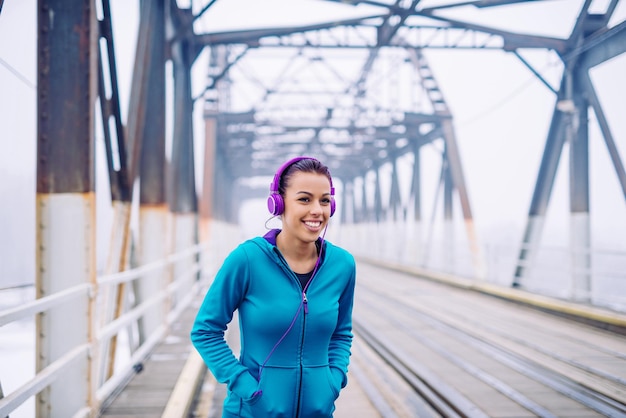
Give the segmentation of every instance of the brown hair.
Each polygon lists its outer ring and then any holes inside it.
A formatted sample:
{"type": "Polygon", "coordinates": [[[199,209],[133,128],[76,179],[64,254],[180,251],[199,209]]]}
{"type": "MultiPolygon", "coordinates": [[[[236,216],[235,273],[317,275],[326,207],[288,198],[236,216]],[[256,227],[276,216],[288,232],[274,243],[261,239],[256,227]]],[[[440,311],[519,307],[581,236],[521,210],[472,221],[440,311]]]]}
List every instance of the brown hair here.
{"type": "Polygon", "coordinates": [[[325,175],[329,180],[332,188],[332,178],[328,167],[316,159],[310,158],[305,158],[294,163],[288,166],[283,172],[280,179],[278,192],[281,196],[285,196],[285,189],[288,187],[290,178],[297,172],[304,172],[325,175]]]}

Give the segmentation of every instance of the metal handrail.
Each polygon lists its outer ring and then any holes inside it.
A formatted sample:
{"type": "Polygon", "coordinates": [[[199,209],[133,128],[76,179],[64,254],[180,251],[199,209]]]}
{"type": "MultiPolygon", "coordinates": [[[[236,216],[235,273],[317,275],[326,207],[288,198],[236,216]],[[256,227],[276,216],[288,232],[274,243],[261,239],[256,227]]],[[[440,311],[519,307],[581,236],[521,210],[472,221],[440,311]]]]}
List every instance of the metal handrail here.
{"type": "MultiPolygon", "coordinates": [[[[111,338],[125,327],[142,317],[151,307],[167,298],[194,279],[202,267],[199,260],[194,260],[193,265],[175,278],[165,288],[109,323],[94,331],[95,339],[92,343],[82,344],[74,348],[36,374],[36,376],[8,395],[0,399],[0,417],[7,416],[24,402],[44,389],[53,382],[78,359],[87,355],[93,356],[94,347],[111,338]]],[[[130,282],[149,272],[168,266],[188,256],[200,254],[206,250],[206,244],[198,244],[168,256],[163,259],[121,272],[98,277],[95,285],[87,283],[71,287],[20,306],[0,311],[0,326],[42,313],[63,303],[85,295],[92,299],[97,296],[97,287],[130,282]]],[[[96,389],[95,397],[96,405],[87,405],[75,413],[74,418],[85,417],[94,412],[94,408],[106,400],[124,381],[135,364],[143,360],[166,335],[169,327],[179,316],[195,296],[193,290],[179,301],[173,309],[165,315],[163,324],[157,327],[140,346],[133,352],[127,365],[123,367],[96,389]]],[[[198,284],[190,284],[192,289],[198,290],[198,284]]]]}
{"type": "MultiPolygon", "coordinates": [[[[125,313],[121,316],[100,329],[96,339],[100,341],[110,338],[118,332],[124,327],[140,317],[151,307],[157,303],[164,300],[182,286],[182,279],[180,279],[170,284],[163,290],[125,313]]],[[[188,275],[191,276],[199,271],[200,271],[200,266],[196,264],[192,269],[180,275],[183,277],[188,275]]]]}
{"type": "Polygon", "coordinates": [[[206,244],[197,244],[189,248],[167,256],[163,259],[159,260],[140,266],[136,268],[123,271],[102,276],[97,279],[97,283],[100,285],[109,285],[127,283],[138,278],[143,274],[164,267],[190,255],[197,254],[206,247],[206,244]]]}
{"type": "Polygon", "coordinates": [[[78,360],[81,356],[86,355],[91,351],[89,344],[83,344],[76,347],[58,359],[41,371],[32,379],[8,396],[0,400],[0,417],[8,416],[12,411],[23,403],[28,399],[48,386],[60,376],[74,361],[78,360]]]}
{"type": "Polygon", "coordinates": [[[25,305],[0,311],[0,327],[10,323],[45,311],[62,303],[85,294],[93,294],[93,285],[85,283],[55,293],[25,304],[25,305]]]}
{"type": "MultiPolygon", "coordinates": [[[[165,325],[161,325],[148,337],[143,345],[131,355],[129,363],[131,365],[137,364],[148,355],[157,344],[163,339],[167,332],[168,327],[165,325]]],[[[96,391],[96,398],[99,404],[105,401],[120,385],[126,378],[127,374],[128,373],[120,372],[115,374],[98,388],[96,391]]]]}
{"type": "MultiPolygon", "coordinates": [[[[451,273],[470,280],[484,280],[506,286],[512,285],[516,268],[525,269],[528,276],[523,286],[528,290],[541,295],[555,297],[566,300],[576,300],[582,293],[575,294],[573,288],[548,287],[557,276],[571,284],[574,277],[587,276],[592,283],[609,280],[626,280],[626,269],[607,267],[606,261],[611,265],[622,266],[626,261],[626,251],[594,247],[584,248],[572,248],[542,243],[522,243],[518,245],[501,245],[497,243],[478,243],[483,270],[480,276],[472,261],[477,254],[473,254],[465,241],[455,240],[447,247],[443,247],[443,241],[425,243],[419,236],[407,234],[403,243],[402,236],[395,236],[396,244],[405,250],[412,249],[413,253],[406,252],[392,261],[396,264],[422,268],[445,273],[451,273]],[[591,262],[587,264],[572,262],[581,257],[589,257],[591,262]],[[446,262],[445,251],[452,251],[452,262],[446,262]],[[519,259],[520,251],[528,251],[529,256],[524,259],[519,259]],[[566,261],[559,263],[552,261],[556,257],[566,261]],[[409,235],[411,246],[407,246],[409,235]],[[428,254],[431,258],[425,258],[423,254],[428,254]]],[[[360,238],[371,233],[372,228],[380,227],[375,223],[353,225],[342,225],[342,244],[355,255],[376,260],[384,259],[385,255],[380,253],[382,240],[365,240],[360,238]]],[[[626,297],[621,295],[610,295],[594,293],[587,293],[588,299],[585,303],[622,312],[626,310],[626,297]]]]}
{"type": "MultiPolygon", "coordinates": [[[[161,324],[151,335],[131,356],[127,367],[115,374],[100,387],[96,392],[96,397],[99,404],[108,398],[123,381],[132,367],[146,357],[158,343],[167,334],[167,326],[161,324]]],[[[191,302],[197,290],[198,284],[196,284],[192,290],[179,304],[174,310],[169,313],[166,319],[166,323],[168,326],[175,322],[183,311],[191,302]]],[[[178,283],[171,283],[167,289],[168,293],[173,292],[182,285],[178,283]]],[[[189,271],[180,276],[194,273],[189,271]]]]}

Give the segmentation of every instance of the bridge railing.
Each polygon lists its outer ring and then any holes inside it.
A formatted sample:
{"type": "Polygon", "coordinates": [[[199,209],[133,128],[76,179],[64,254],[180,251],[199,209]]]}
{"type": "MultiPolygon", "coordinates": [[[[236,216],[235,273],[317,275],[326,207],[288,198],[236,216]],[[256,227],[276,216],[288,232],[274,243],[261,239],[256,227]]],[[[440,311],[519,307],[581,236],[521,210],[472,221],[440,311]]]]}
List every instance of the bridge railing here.
{"type": "Polygon", "coordinates": [[[395,222],[384,223],[344,224],[331,236],[354,254],[363,258],[457,276],[467,279],[479,281],[511,288],[516,280],[521,282],[520,288],[532,293],[574,302],[579,302],[626,313],[626,252],[593,248],[589,249],[571,249],[566,247],[548,246],[512,245],[508,242],[493,242],[471,243],[451,233],[437,234],[438,238],[430,237],[428,233],[409,223],[395,222]],[[522,249],[531,255],[522,260],[518,259],[522,249]],[[514,275],[519,268],[524,272],[521,280],[514,275]]]}
{"type": "Polygon", "coordinates": [[[225,238],[231,231],[222,231],[234,226],[216,225],[215,235],[223,238],[219,243],[213,240],[196,245],[157,261],[118,273],[98,277],[96,284],[83,284],[10,308],[0,311],[0,327],[18,321],[32,321],[35,317],[63,304],[76,302],[82,298],[99,300],[96,304],[98,310],[90,321],[92,339],[89,343],[80,344],[69,350],[19,387],[10,391],[5,387],[4,397],[0,396],[0,417],[6,417],[22,405],[65,375],[69,371],[83,370],[84,376],[84,385],[91,385],[91,399],[86,401],[83,408],[75,412],[74,418],[95,416],[107,399],[135,373],[142,361],[166,335],[169,327],[185,309],[205,283],[198,276],[211,277],[218,262],[232,246],[225,238]],[[130,290],[133,283],[155,271],[162,271],[166,276],[181,270],[173,267],[182,262],[186,267],[181,273],[170,277],[160,291],[146,297],[138,304],[129,304],[121,316],[103,322],[105,304],[101,299],[104,289],[126,284],[130,290]],[[109,357],[104,354],[114,338],[121,338],[125,332],[127,341],[133,332],[136,333],[140,323],[156,313],[162,320],[158,326],[134,345],[129,343],[123,347],[118,346],[117,360],[112,375],[104,372],[109,357]],[[89,381],[87,370],[92,370],[96,378],[89,381]]]}
{"type": "MultiPolygon", "coordinates": [[[[170,324],[176,321],[180,314],[188,305],[196,293],[198,275],[203,269],[199,256],[196,261],[189,263],[188,268],[176,277],[161,291],[153,295],[141,303],[133,307],[118,318],[97,329],[96,339],[99,345],[98,350],[102,350],[102,346],[125,330],[135,326],[141,318],[145,317],[154,306],[162,305],[167,313],[163,322],[131,353],[129,358],[122,366],[117,368],[112,376],[103,378],[104,382],[96,391],[96,401],[98,405],[106,400],[127,378],[141,362],[166,335],[170,324]],[[186,295],[183,299],[174,301],[176,296],[182,294],[186,295]]],[[[191,257],[195,258],[206,251],[206,244],[195,246],[167,257],[166,259],[151,263],[132,270],[104,276],[98,279],[98,286],[114,286],[124,283],[128,284],[143,277],[147,273],[160,270],[167,271],[167,268],[182,260],[187,260],[191,257]]]]}

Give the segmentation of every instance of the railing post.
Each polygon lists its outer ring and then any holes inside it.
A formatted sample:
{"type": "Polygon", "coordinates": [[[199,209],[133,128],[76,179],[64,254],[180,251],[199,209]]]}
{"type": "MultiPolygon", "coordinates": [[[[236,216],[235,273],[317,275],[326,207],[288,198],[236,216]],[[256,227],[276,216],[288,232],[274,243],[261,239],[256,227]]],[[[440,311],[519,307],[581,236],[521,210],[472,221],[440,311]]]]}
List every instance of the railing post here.
{"type": "MultiPolygon", "coordinates": [[[[36,290],[38,299],[86,282],[96,285],[95,221],[94,108],[97,87],[97,64],[96,43],[98,34],[94,4],[91,0],[68,2],[64,0],[38,0],[38,55],[37,111],[38,123],[37,147],[36,248],[36,290]]],[[[94,294],[70,304],[62,304],[36,316],[36,372],[40,371],[76,347],[95,341],[94,331],[91,326],[94,313],[94,294]]],[[[59,379],[38,394],[36,401],[36,417],[71,417],[78,411],[93,403],[93,369],[90,355],[85,355],[59,379]]]]}

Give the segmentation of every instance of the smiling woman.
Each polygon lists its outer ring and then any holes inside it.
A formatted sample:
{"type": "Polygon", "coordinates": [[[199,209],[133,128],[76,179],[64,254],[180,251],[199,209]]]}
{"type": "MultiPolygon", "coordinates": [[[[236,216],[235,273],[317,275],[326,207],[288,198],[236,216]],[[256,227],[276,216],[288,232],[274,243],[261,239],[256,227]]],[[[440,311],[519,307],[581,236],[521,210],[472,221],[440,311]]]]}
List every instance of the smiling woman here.
{"type": "Polygon", "coordinates": [[[331,417],[341,389],[346,386],[352,338],[352,309],[356,275],[354,258],[346,251],[323,239],[330,218],[335,212],[334,189],[328,168],[312,157],[298,157],[288,161],[279,168],[270,187],[268,206],[270,213],[281,218],[283,227],[244,242],[228,256],[215,278],[197,315],[191,335],[192,341],[216,379],[228,385],[228,395],[224,402],[223,417],[268,417],[272,416],[331,417]],[[239,313],[241,352],[237,360],[224,338],[224,332],[236,309],[239,313]]]}

